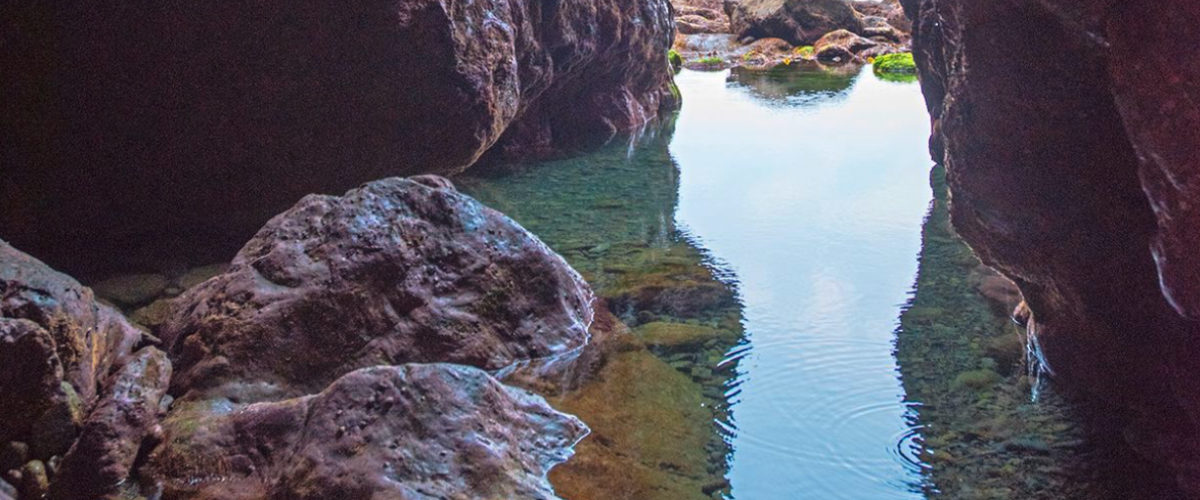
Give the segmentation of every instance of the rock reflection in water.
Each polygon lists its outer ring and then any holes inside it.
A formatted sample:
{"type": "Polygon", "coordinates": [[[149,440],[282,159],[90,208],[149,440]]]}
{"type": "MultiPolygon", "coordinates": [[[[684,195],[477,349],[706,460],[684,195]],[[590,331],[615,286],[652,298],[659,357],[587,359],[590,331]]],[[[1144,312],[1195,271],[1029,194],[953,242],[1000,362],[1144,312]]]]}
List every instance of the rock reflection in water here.
{"type": "Polygon", "coordinates": [[[727,472],[730,449],[718,423],[730,421],[726,393],[736,367],[736,357],[725,356],[743,342],[740,309],[731,286],[719,280],[707,256],[674,226],[679,173],[666,148],[674,124],[670,121],[649,127],[638,136],[613,142],[578,158],[493,168],[491,172],[456,178],[459,188],[517,220],[567,259],[594,286],[602,305],[592,329],[593,341],[572,361],[517,369],[507,380],[541,392],[557,409],[581,416],[593,431],[578,447],[575,458],[553,470],[550,478],[561,496],[578,500],[621,498],[676,500],[720,498],[728,494],[727,472]],[[526,370],[538,371],[538,376],[527,376],[526,370]]]}
{"type": "Polygon", "coordinates": [[[897,334],[896,353],[907,398],[917,402],[909,415],[916,433],[900,450],[926,474],[921,489],[929,495],[952,500],[1017,499],[1046,500],[1162,500],[1181,498],[1168,477],[1135,458],[1118,437],[1092,425],[1086,417],[1088,402],[1070,397],[1030,372],[1024,332],[1007,318],[1020,298],[987,302],[980,293],[987,288],[986,269],[952,230],[949,221],[944,171],[938,166],[931,175],[935,197],[924,225],[920,269],[913,297],[902,316],[897,334]]]}

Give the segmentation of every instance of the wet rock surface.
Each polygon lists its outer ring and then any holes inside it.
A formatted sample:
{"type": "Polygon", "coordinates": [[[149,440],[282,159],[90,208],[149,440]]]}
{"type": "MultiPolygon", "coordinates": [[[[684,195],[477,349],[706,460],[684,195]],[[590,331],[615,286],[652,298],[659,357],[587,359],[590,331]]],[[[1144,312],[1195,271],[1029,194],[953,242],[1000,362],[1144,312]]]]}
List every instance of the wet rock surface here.
{"type": "Polygon", "coordinates": [[[811,45],[828,32],[843,29],[858,33],[862,31],[862,17],[846,0],[731,0],[725,4],[733,31],[739,38],[749,37],[754,38],[774,37],[783,39],[794,45],[811,45]]]}
{"type": "Polygon", "coordinates": [[[1200,77],[1194,66],[1177,64],[1181,54],[1196,54],[1200,7],[1184,0],[1159,4],[1059,0],[986,3],[951,0],[904,1],[915,23],[914,47],[922,85],[933,120],[932,153],[947,168],[954,226],[987,263],[1017,283],[1030,310],[1029,329],[1047,368],[1064,381],[1099,398],[1142,454],[1172,466],[1192,492],[1199,491],[1200,392],[1194,382],[1200,374],[1200,327],[1195,314],[1197,228],[1196,191],[1200,77]]]}
{"type": "Polygon", "coordinates": [[[282,392],[312,393],[354,368],[410,362],[454,362],[495,370],[520,360],[545,356],[584,345],[591,316],[591,291],[577,273],[536,238],[503,215],[457,192],[446,180],[435,176],[375,181],[339,197],[311,195],[270,222],[242,249],[227,272],[192,289],[176,300],[174,317],[163,331],[163,339],[177,364],[171,392],[178,396],[227,384],[234,388],[247,380],[270,385],[282,392]]]}
{"type": "Polygon", "coordinates": [[[65,451],[72,441],[83,413],[94,404],[104,388],[104,380],[112,368],[122,365],[134,348],[143,338],[143,333],[131,326],[115,309],[95,302],[92,291],[71,278],[55,271],[36,259],[0,240],[0,361],[0,393],[5,394],[6,404],[0,406],[0,443],[15,440],[30,443],[29,437],[35,434],[40,437],[33,446],[35,456],[45,459],[65,451]]]}
{"type": "Polygon", "coordinates": [[[165,495],[171,498],[280,499],[370,498],[390,497],[423,499],[446,498],[481,499],[507,498],[557,499],[545,477],[550,468],[570,456],[570,447],[588,432],[579,420],[550,408],[543,399],[522,390],[504,386],[480,369],[448,364],[406,364],[401,366],[366,368],[345,375],[316,395],[198,415],[185,410],[176,412],[164,424],[167,439],[151,458],[147,473],[162,481],[165,495]]]}
{"type": "Polygon", "coordinates": [[[79,438],[63,458],[47,496],[50,500],[73,500],[99,497],[117,492],[117,486],[128,479],[136,459],[144,444],[162,438],[155,435],[161,409],[160,405],[169,385],[171,374],[171,363],[163,352],[153,347],[148,347],[141,350],[115,373],[109,383],[108,394],[89,415],[82,427],[79,438]]]}
{"type": "Polygon", "coordinates": [[[190,391],[253,380],[277,385],[277,391],[313,392],[354,368],[410,362],[453,362],[496,370],[516,361],[554,354],[583,345],[592,316],[590,288],[565,261],[509,218],[456,191],[443,177],[426,176],[373,181],[340,197],[313,194],[269,222],[240,252],[227,271],[176,299],[174,317],[163,330],[163,339],[177,364],[171,392],[181,397],[190,391]]]}
{"type": "Polygon", "coordinates": [[[412,498],[556,498],[546,476],[551,467],[567,459],[588,428],[577,419],[554,410],[541,397],[504,385],[478,367],[407,363],[452,361],[494,370],[535,358],[575,351],[586,343],[592,316],[590,287],[556,254],[507,217],[463,195],[441,176],[378,180],[340,197],[312,195],[269,222],[229,266],[210,266],[168,276],[109,279],[106,292],[128,307],[152,301],[134,316],[164,335],[166,343],[130,325],[117,310],[93,301],[91,290],[4,243],[0,248],[0,391],[4,397],[0,460],[14,497],[64,500],[129,497],[204,498],[343,498],[378,495],[412,498]]]}
{"type": "Polygon", "coordinates": [[[536,0],[462,2],[423,0],[394,4],[374,2],[299,5],[278,1],[236,6],[174,1],[156,7],[79,5],[64,10],[29,1],[5,10],[0,65],[16,70],[1,81],[0,127],[13,139],[0,149],[6,179],[0,186],[0,237],[76,275],[142,267],[157,261],[230,255],[270,217],[308,192],[341,192],[362,182],[388,176],[462,171],[490,149],[497,156],[546,154],[587,137],[637,128],[674,104],[665,56],[674,30],[668,0],[594,0],[565,3],[536,0]]]}
{"type": "Polygon", "coordinates": [[[91,290],[0,240],[0,394],[5,402],[0,407],[0,456],[6,477],[19,487],[21,498],[73,499],[96,498],[115,492],[115,486],[128,478],[136,456],[156,424],[160,411],[160,399],[167,389],[171,368],[164,353],[146,344],[155,341],[129,324],[115,309],[95,301],[91,290]]]}

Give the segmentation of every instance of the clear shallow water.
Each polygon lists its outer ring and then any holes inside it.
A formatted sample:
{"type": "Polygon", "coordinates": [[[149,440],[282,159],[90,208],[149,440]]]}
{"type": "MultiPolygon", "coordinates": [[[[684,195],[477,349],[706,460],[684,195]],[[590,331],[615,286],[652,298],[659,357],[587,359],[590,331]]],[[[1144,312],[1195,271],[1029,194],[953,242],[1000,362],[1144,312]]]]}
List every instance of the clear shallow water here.
{"type": "Polygon", "coordinates": [[[1130,485],[1148,477],[1112,439],[1080,425],[1079,413],[1047,386],[1040,401],[1032,401],[1022,335],[1004,316],[1016,304],[991,304],[977,292],[980,264],[949,227],[940,173],[927,158],[928,117],[916,82],[883,81],[867,71],[835,72],[796,66],[772,72],[681,72],[676,79],[685,101],[680,113],[637,134],[558,160],[477,168],[455,180],[460,189],[505,213],[539,236],[582,272],[630,333],[589,345],[567,383],[536,386],[557,407],[580,416],[594,430],[573,459],[550,473],[559,494],[572,500],[809,499],[1164,499],[1166,490],[1143,492],[1130,485]]]}
{"type": "Polygon", "coordinates": [[[921,497],[912,487],[920,481],[919,472],[897,451],[910,429],[904,417],[907,410],[892,351],[898,318],[916,274],[922,222],[931,198],[927,174],[930,163],[925,145],[929,125],[917,85],[880,81],[867,72],[857,76],[754,77],[728,84],[723,74],[684,72],[677,81],[686,98],[669,148],[680,169],[680,198],[676,221],[737,277],[751,352],[738,364],[741,393],[733,404],[733,458],[729,474],[735,498],[803,498],[896,499],[921,497]]]}

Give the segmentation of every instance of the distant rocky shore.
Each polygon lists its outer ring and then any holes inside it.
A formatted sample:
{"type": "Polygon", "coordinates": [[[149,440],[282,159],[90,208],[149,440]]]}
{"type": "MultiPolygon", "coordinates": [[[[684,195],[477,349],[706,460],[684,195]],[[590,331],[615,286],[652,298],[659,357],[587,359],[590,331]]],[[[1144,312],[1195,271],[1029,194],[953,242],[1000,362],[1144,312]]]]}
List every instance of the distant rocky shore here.
{"type": "Polygon", "coordinates": [[[871,1],[825,0],[675,0],[676,20],[676,35],[673,48],[682,58],[684,66],[695,69],[721,69],[733,66],[765,68],[806,60],[828,65],[863,64],[878,56],[911,51],[911,26],[898,0],[871,1]]]}

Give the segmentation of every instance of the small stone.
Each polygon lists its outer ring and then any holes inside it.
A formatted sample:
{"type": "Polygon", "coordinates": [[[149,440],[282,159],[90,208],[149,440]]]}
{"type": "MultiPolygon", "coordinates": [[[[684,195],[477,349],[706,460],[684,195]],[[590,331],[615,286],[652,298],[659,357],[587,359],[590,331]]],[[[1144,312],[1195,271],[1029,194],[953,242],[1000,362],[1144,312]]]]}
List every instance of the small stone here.
{"type": "Polygon", "coordinates": [[[148,303],[162,294],[169,284],[168,278],[158,274],[138,274],[114,277],[95,284],[92,288],[96,295],[101,298],[123,307],[130,307],[148,303]]]}
{"type": "Polygon", "coordinates": [[[15,500],[18,496],[18,492],[16,488],[5,480],[0,479],[0,500],[15,500]]]}
{"type": "Polygon", "coordinates": [[[1002,378],[998,373],[992,370],[984,369],[965,372],[958,375],[952,383],[952,387],[956,389],[968,389],[977,391],[989,388],[1000,382],[1002,378]]]}
{"type": "Polygon", "coordinates": [[[20,492],[22,498],[40,499],[46,494],[49,488],[49,480],[46,472],[44,463],[38,460],[34,460],[25,464],[21,471],[22,481],[20,492]]]}
{"type": "Polygon", "coordinates": [[[60,384],[61,392],[55,399],[52,407],[33,425],[31,438],[33,457],[41,459],[47,459],[55,455],[60,455],[66,452],[73,442],[84,419],[83,404],[78,395],[71,384],[65,381],[60,384]]]}
{"type": "Polygon", "coordinates": [[[149,328],[153,331],[166,322],[169,318],[172,311],[173,301],[170,299],[159,299],[146,306],[136,310],[129,317],[130,321],[149,328]]]}
{"type": "Polygon", "coordinates": [[[177,286],[185,290],[192,288],[211,278],[224,273],[228,268],[228,264],[213,264],[195,268],[190,270],[175,280],[177,286]]]}

